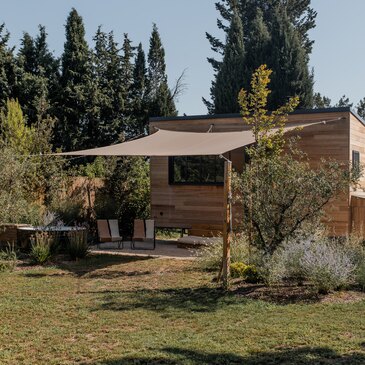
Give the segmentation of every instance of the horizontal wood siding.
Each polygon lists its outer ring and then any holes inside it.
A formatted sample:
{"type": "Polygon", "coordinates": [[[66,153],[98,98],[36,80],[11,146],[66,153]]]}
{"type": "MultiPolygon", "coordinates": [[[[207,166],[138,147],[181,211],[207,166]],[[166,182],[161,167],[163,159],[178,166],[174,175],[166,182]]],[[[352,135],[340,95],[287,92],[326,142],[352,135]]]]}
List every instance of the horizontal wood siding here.
{"type": "MultiPolygon", "coordinates": [[[[151,171],[151,205],[152,217],[157,220],[157,225],[171,227],[190,227],[194,225],[205,224],[221,225],[223,218],[223,186],[186,186],[168,185],[168,157],[152,157],[150,165],[151,171]]],[[[308,156],[314,167],[321,158],[334,158],[340,161],[345,162],[349,160],[349,112],[343,113],[298,114],[289,116],[288,122],[313,122],[343,118],[344,119],[306,128],[294,134],[299,134],[301,138],[299,144],[308,156]]],[[[194,120],[157,121],[150,123],[150,130],[152,134],[156,127],[169,130],[206,132],[213,123],[213,132],[246,130],[248,127],[243,124],[242,119],[238,118],[225,118],[194,120]]],[[[329,228],[335,234],[347,234],[349,227],[349,194],[344,194],[344,196],[332,202],[327,208],[329,219],[329,228]]],[[[241,170],[243,163],[243,148],[231,152],[231,157],[233,161],[233,168],[241,170]]],[[[238,213],[234,210],[233,215],[237,217],[238,213]]]]}

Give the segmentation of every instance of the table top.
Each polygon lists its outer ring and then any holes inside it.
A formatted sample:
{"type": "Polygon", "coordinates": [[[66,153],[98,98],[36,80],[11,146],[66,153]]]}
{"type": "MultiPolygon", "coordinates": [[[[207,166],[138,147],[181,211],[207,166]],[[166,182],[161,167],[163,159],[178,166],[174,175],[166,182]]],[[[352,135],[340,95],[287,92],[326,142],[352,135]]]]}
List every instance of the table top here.
{"type": "Polygon", "coordinates": [[[26,231],[39,231],[58,232],[66,232],[75,231],[86,230],[86,227],[68,226],[38,226],[36,227],[30,226],[26,227],[20,227],[16,228],[19,230],[26,231]]]}

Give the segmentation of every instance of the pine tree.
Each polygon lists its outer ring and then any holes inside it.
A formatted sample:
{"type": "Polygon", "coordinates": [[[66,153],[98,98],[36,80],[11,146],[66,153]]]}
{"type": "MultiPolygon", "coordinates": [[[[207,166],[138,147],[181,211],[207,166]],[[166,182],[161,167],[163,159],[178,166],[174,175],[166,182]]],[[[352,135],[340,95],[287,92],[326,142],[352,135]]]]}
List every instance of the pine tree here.
{"type": "Polygon", "coordinates": [[[91,139],[95,132],[92,130],[94,126],[88,123],[87,116],[87,110],[88,100],[92,78],[90,56],[88,45],[85,39],[85,31],[82,18],[73,7],[68,17],[65,28],[66,32],[66,40],[64,46],[64,51],[61,58],[61,72],[60,83],[61,89],[58,101],[58,108],[57,113],[58,121],[55,142],[56,146],[61,146],[66,150],[78,149],[85,146],[85,142],[91,139]]]}
{"type": "Polygon", "coordinates": [[[177,115],[175,104],[170,90],[169,89],[167,80],[165,60],[165,53],[156,24],[154,24],[150,39],[150,46],[148,56],[148,72],[147,85],[148,111],[149,117],[160,116],[172,116],[177,115]]]}
{"type": "Polygon", "coordinates": [[[244,39],[242,23],[237,10],[237,5],[234,3],[233,17],[228,31],[223,61],[216,76],[216,79],[211,88],[211,95],[213,103],[205,102],[210,112],[217,113],[228,113],[239,112],[239,105],[237,99],[238,93],[243,86],[247,86],[244,79],[245,71],[245,58],[244,39]]]}
{"type": "Polygon", "coordinates": [[[318,92],[314,94],[313,99],[313,107],[317,109],[323,108],[327,108],[331,107],[331,99],[323,95],[323,96],[318,92]]]}
{"type": "Polygon", "coordinates": [[[352,108],[353,104],[354,103],[351,103],[349,98],[345,95],[343,95],[335,105],[335,107],[348,107],[352,108]]]}

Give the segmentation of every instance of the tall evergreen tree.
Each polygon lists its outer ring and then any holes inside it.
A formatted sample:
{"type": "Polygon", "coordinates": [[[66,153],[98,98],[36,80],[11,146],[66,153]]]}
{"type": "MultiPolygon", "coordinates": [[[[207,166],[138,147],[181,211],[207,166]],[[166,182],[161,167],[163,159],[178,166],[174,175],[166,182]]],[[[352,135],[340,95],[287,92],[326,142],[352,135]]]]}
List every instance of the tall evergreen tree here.
{"type": "MultiPolygon", "coordinates": [[[[262,64],[267,64],[273,71],[273,90],[277,87],[275,79],[283,73],[283,66],[274,60],[272,56],[273,53],[280,54],[283,62],[283,57],[280,53],[281,49],[276,47],[284,47],[285,59],[284,64],[289,65],[292,70],[286,74],[280,85],[281,90],[277,95],[293,95],[293,89],[302,99],[300,107],[311,107],[313,95],[312,89],[313,83],[313,76],[308,68],[309,55],[312,49],[313,42],[309,37],[308,33],[315,25],[316,12],[310,7],[311,0],[220,0],[215,4],[221,18],[217,22],[218,28],[228,35],[232,26],[236,1],[243,28],[245,53],[244,64],[243,86],[247,86],[253,71],[262,64]],[[295,73],[295,68],[299,73],[299,82],[295,73]],[[278,16],[283,16],[279,20],[278,16]]],[[[224,57],[221,61],[211,57],[207,60],[212,66],[216,76],[212,83],[212,89],[217,87],[219,71],[224,64],[225,51],[229,49],[228,42],[224,42],[208,33],[206,35],[213,51],[224,57]]],[[[286,100],[281,96],[281,100],[274,100],[276,94],[272,93],[269,107],[274,109],[286,100]]],[[[214,95],[212,95],[214,105],[214,95]]],[[[210,112],[215,108],[210,108],[210,112]]]]}
{"type": "Polygon", "coordinates": [[[349,98],[345,95],[343,95],[335,105],[335,107],[350,107],[350,109],[353,105],[353,103],[351,103],[349,98]]]}
{"type": "Polygon", "coordinates": [[[244,77],[245,73],[245,54],[243,29],[241,19],[238,13],[237,4],[233,3],[233,15],[229,30],[228,30],[223,61],[217,73],[215,82],[213,82],[211,89],[212,103],[205,100],[204,101],[208,108],[209,112],[214,113],[228,113],[239,112],[239,105],[237,99],[239,91],[243,86],[247,87],[244,77]]]}
{"type": "Polygon", "coordinates": [[[61,75],[60,80],[61,90],[58,101],[58,122],[56,130],[56,135],[55,144],[62,147],[66,150],[70,150],[84,147],[86,141],[94,135],[93,125],[89,125],[87,118],[87,110],[88,100],[92,78],[90,56],[88,45],[85,39],[85,31],[82,18],[73,7],[68,17],[65,28],[66,32],[66,40],[64,46],[64,51],[61,58],[61,75]]]}
{"type": "Polygon", "coordinates": [[[146,103],[146,87],[147,71],[146,67],[145,54],[142,47],[142,43],[139,43],[135,59],[133,71],[133,82],[131,88],[132,105],[133,113],[133,120],[130,126],[130,130],[129,134],[134,137],[142,134],[147,133],[148,115],[148,111],[146,103]]]}
{"type": "Polygon", "coordinates": [[[323,108],[327,108],[331,107],[331,99],[323,95],[323,96],[318,92],[314,94],[313,99],[313,107],[317,109],[323,108]]]}
{"type": "Polygon", "coordinates": [[[24,33],[21,43],[21,47],[18,54],[19,78],[19,83],[17,96],[26,116],[29,124],[33,124],[42,118],[51,113],[51,108],[52,100],[55,96],[58,85],[59,75],[58,66],[58,62],[50,51],[49,51],[46,38],[47,34],[43,26],[39,26],[39,33],[34,40],[28,33],[24,33]]]}
{"type": "Polygon", "coordinates": [[[133,53],[132,41],[128,38],[128,34],[125,33],[122,48],[121,76],[121,80],[124,87],[123,95],[123,99],[125,104],[124,109],[127,116],[132,112],[131,89],[133,81],[133,67],[132,63],[133,53]]]}
{"type": "Polygon", "coordinates": [[[10,34],[5,28],[5,24],[3,22],[0,26],[0,109],[4,109],[6,106],[6,102],[8,98],[16,97],[17,77],[17,67],[15,58],[13,53],[13,49],[8,45],[10,34]]]}
{"type": "Polygon", "coordinates": [[[365,118],[365,98],[364,98],[360,100],[356,107],[356,110],[360,117],[361,116],[364,120],[365,118]]]}
{"type": "Polygon", "coordinates": [[[156,24],[154,23],[150,39],[150,46],[148,56],[148,69],[147,88],[148,108],[150,117],[159,116],[172,116],[177,115],[175,104],[170,90],[168,86],[166,71],[165,57],[165,53],[156,24]]]}
{"type": "Polygon", "coordinates": [[[308,67],[309,57],[300,43],[299,35],[292,24],[287,14],[287,8],[278,4],[273,13],[271,40],[270,46],[272,46],[271,59],[268,55],[268,65],[273,70],[272,81],[272,91],[268,105],[271,110],[274,110],[277,106],[285,103],[292,96],[299,96],[299,107],[312,107],[313,103],[313,76],[309,71],[308,67]]]}

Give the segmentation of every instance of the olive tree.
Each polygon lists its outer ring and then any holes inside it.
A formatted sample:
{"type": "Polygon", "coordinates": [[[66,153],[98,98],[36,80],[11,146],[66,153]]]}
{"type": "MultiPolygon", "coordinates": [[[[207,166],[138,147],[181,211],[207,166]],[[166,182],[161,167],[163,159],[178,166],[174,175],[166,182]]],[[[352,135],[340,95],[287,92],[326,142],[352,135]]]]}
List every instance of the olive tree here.
{"type": "Polygon", "coordinates": [[[247,150],[251,161],[246,165],[242,174],[235,174],[233,180],[235,201],[240,204],[242,211],[241,230],[247,234],[250,244],[261,250],[264,254],[272,255],[279,246],[288,239],[302,233],[304,227],[319,221],[324,213],[324,207],[337,195],[345,191],[351,181],[356,180],[357,176],[352,175],[348,165],[342,164],[336,161],[321,161],[316,169],[312,169],[304,154],[299,151],[295,145],[295,141],[284,148],[287,142],[284,136],[284,128],[287,118],[287,113],[293,110],[298,103],[298,98],[291,98],[287,104],[273,112],[269,113],[266,108],[269,93],[270,71],[264,66],[260,66],[253,75],[251,84],[252,92],[241,90],[239,97],[239,101],[244,122],[251,125],[256,143],[247,150]]]}

